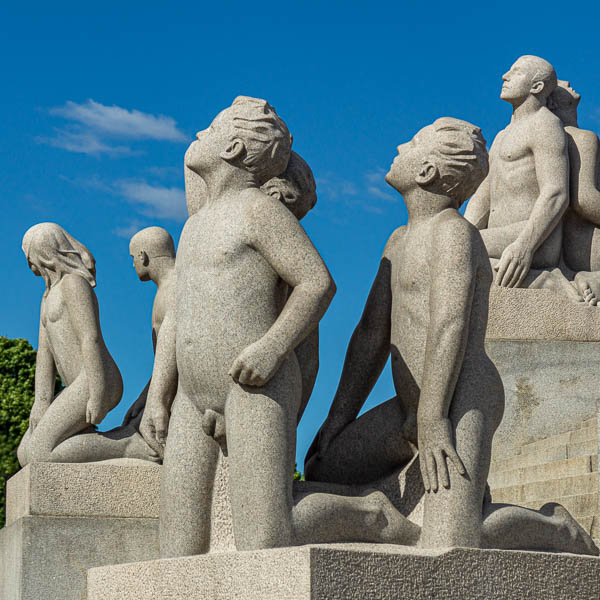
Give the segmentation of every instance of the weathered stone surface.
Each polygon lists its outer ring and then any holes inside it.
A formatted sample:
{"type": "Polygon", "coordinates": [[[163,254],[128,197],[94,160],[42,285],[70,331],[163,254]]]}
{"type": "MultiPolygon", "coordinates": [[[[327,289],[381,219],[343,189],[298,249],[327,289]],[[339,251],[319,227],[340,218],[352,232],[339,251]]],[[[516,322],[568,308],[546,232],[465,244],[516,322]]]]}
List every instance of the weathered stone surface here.
{"type": "Polygon", "coordinates": [[[597,306],[592,306],[583,302],[576,302],[551,290],[544,289],[504,288],[493,286],[490,295],[490,310],[486,335],[488,340],[518,340],[569,341],[596,342],[600,341],[600,311],[597,306]]]}
{"type": "Polygon", "coordinates": [[[9,480],[7,484],[7,524],[11,524],[22,517],[30,515],[87,517],[159,518],[160,467],[144,461],[136,461],[136,466],[99,463],[37,463],[28,465],[9,480]]]}
{"type": "MultiPolygon", "coordinates": [[[[594,440],[597,436],[596,425],[581,428],[582,423],[596,417],[598,393],[598,374],[600,370],[600,342],[487,340],[485,344],[489,354],[501,374],[506,394],[504,417],[494,436],[493,459],[500,460],[517,454],[536,453],[548,447],[561,445],[557,435],[564,435],[563,446],[594,440]]],[[[502,293],[526,293],[531,290],[501,290],[502,293]]],[[[587,311],[600,311],[597,307],[587,307],[587,311]]]]}
{"type": "Polygon", "coordinates": [[[0,600],[81,600],[86,597],[86,570],[92,567],[152,559],[159,557],[158,542],[158,520],[133,518],[91,518],[28,516],[17,520],[0,531],[0,600]]]}
{"type": "Polygon", "coordinates": [[[425,550],[388,546],[338,544],[325,546],[310,546],[249,552],[226,553],[147,562],[91,569],[88,574],[88,600],[195,600],[200,597],[209,600],[367,600],[395,600],[402,598],[421,600],[460,598],[464,600],[567,600],[597,600],[600,590],[600,558],[528,552],[480,550],[457,548],[444,551],[425,550]]]}

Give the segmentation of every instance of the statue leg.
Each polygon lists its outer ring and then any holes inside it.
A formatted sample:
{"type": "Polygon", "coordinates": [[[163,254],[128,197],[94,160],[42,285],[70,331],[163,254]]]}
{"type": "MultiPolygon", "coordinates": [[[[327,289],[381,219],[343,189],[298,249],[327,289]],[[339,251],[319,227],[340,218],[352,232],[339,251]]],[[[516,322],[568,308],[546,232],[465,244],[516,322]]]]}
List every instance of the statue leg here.
{"type": "Polygon", "coordinates": [[[292,527],[292,489],[296,435],[296,423],[301,391],[300,374],[296,358],[293,352],[273,378],[264,387],[254,388],[247,386],[233,385],[228,396],[225,410],[226,432],[229,463],[229,487],[232,509],[234,538],[237,550],[251,550],[290,546],[293,540],[292,527]]]}
{"type": "Polygon", "coordinates": [[[557,551],[583,554],[598,555],[599,551],[589,536],[564,507],[555,503],[548,503],[537,511],[513,505],[485,503],[484,507],[483,522],[483,547],[501,549],[557,551]]]}
{"type": "Polygon", "coordinates": [[[160,530],[160,556],[165,558],[194,555],[205,553],[209,550],[211,521],[210,517],[216,469],[219,454],[219,444],[211,437],[206,435],[202,427],[202,415],[192,401],[179,389],[173,404],[170,420],[161,481],[160,530]]]}
{"type": "Polygon", "coordinates": [[[90,462],[121,458],[136,458],[159,463],[159,457],[147,444],[134,426],[131,424],[126,426],[121,426],[107,432],[98,432],[80,433],[66,440],[57,446],[53,453],[57,462],[90,462]]]}
{"type": "Polygon", "coordinates": [[[54,399],[31,435],[28,447],[28,457],[30,462],[62,462],[55,450],[60,443],[90,426],[86,421],[86,411],[88,396],[88,383],[85,374],[80,374],[73,383],[62,390],[54,399]]]}
{"type": "Polygon", "coordinates": [[[293,511],[293,521],[296,544],[349,542],[386,543],[409,545],[415,545],[418,541],[421,528],[404,517],[381,491],[373,490],[358,496],[342,495],[318,491],[305,493],[299,497],[293,511]]]}
{"type": "Polygon", "coordinates": [[[407,440],[403,427],[406,423],[404,411],[398,399],[394,397],[368,411],[347,426],[332,442],[324,456],[317,458],[314,454],[305,464],[306,478],[310,480],[344,484],[364,484],[380,479],[408,462],[415,454],[415,447],[407,440]]]}
{"type": "Polygon", "coordinates": [[[461,477],[451,461],[447,460],[450,477],[450,488],[445,488],[440,486],[436,492],[431,491],[425,494],[423,524],[421,543],[422,547],[433,548],[458,546],[469,547],[482,547],[482,509],[491,457],[491,447],[493,435],[501,419],[503,411],[503,392],[500,379],[494,380],[487,378],[487,386],[482,386],[481,381],[466,378],[457,386],[450,410],[449,417],[453,425],[456,450],[466,468],[466,474],[461,477]]]}

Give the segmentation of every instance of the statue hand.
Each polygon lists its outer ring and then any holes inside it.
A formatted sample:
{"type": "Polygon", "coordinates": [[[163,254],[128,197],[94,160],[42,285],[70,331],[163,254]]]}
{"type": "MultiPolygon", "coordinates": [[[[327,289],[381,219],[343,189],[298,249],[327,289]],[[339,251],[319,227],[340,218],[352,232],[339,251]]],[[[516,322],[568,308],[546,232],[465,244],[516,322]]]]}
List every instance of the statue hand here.
{"type": "Polygon", "coordinates": [[[283,358],[278,350],[263,337],[263,338],[245,348],[234,361],[228,373],[236,383],[253,386],[263,386],[273,377],[282,362],[283,358]]]}
{"type": "Polygon", "coordinates": [[[86,423],[95,425],[100,424],[108,412],[105,407],[103,403],[101,398],[97,398],[92,397],[88,401],[86,408],[86,423]]]}
{"type": "Polygon", "coordinates": [[[533,251],[517,239],[505,248],[496,268],[497,270],[496,283],[502,287],[519,287],[530,270],[533,258],[533,251]]]}
{"type": "Polygon", "coordinates": [[[30,412],[29,421],[29,426],[32,432],[33,432],[42,418],[47,408],[48,407],[38,402],[34,402],[30,412]]]}
{"type": "Polygon", "coordinates": [[[447,458],[453,463],[458,473],[465,476],[466,470],[454,447],[451,421],[447,418],[424,420],[419,418],[418,430],[420,466],[425,490],[437,492],[439,483],[446,488],[450,488],[450,479],[447,458]]]}
{"type": "Polygon", "coordinates": [[[170,413],[167,407],[160,403],[146,406],[139,428],[139,432],[150,447],[162,457],[164,454],[164,447],[166,443],[170,413]]]}
{"type": "Polygon", "coordinates": [[[122,426],[126,426],[137,417],[138,417],[145,407],[146,403],[146,395],[142,393],[129,409],[126,414],[122,422],[122,426]]]}

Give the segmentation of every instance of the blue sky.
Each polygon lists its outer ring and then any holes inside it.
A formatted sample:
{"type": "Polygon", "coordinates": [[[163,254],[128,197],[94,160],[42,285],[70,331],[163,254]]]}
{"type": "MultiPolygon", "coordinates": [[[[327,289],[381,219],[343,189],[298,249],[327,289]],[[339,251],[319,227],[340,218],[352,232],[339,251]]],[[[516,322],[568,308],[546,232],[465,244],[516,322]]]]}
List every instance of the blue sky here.
{"type": "MultiPolygon", "coordinates": [[[[480,125],[489,144],[509,119],[510,107],[499,99],[501,76],[521,54],[537,54],[553,62],[560,78],[569,80],[581,95],[580,127],[600,131],[600,56],[597,47],[600,6],[591,0],[570,5],[553,2],[327,2],[287,0],[276,3],[206,2],[182,3],[103,2],[100,8],[90,3],[31,3],[0,8],[0,62],[2,74],[0,156],[2,291],[0,298],[0,335],[27,338],[36,346],[42,281],[30,274],[20,249],[23,232],[38,221],[56,221],[89,247],[96,257],[102,329],[108,346],[125,378],[124,401],[106,418],[103,428],[115,426],[144,385],[152,366],[150,316],[154,285],[137,281],[128,252],[128,237],[143,226],[162,225],[178,240],[185,213],[182,166],[184,150],[194,134],[239,94],[266,98],[286,121],[294,136],[294,148],[311,164],[318,183],[318,204],[303,222],[335,278],[339,291],[321,325],[321,373],[298,434],[299,465],[333,398],[349,338],[360,316],[383,246],[392,231],[407,220],[402,199],[382,181],[397,146],[439,116],[456,116],[480,125]]],[[[366,406],[372,406],[394,394],[387,368],[366,406]]]]}

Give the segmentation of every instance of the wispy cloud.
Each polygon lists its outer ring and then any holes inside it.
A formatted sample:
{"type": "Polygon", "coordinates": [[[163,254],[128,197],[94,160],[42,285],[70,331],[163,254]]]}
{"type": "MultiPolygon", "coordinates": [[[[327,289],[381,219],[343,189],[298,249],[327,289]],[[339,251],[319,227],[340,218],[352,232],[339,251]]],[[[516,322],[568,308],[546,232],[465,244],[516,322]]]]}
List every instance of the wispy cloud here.
{"type": "Polygon", "coordinates": [[[113,233],[119,237],[126,239],[129,239],[144,227],[143,223],[134,220],[127,225],[117,227],[113,229],[113,233]]]}
{"type": "Polygon", "coordinates": [[[162,219],[169,219],[183,222],[187,217],[187,212],[184,189],[177,187],[169,187],[158,185],[153,185],[144,180],[121,180],[114,184],[115,191],[126,199],[135,204],[139,205],[141,213],[147,216],[162,219]]]}
{"type": "Polygon", "coordinates": [[[333,173],[328,173],[323,176],[317,177],[317,194],[328,201],[338,202],[342,201],[349,205],[362,207],[365,211],[378,214],[385,214],[385,205],[381,202],[390,203],[398,202],[399,196],[391,190],[385,180],[386,170],[379,168],[372,171],[368,171],[356,179],[348,179],[333,173]]]}
{"type": "Polygon", "coordinates": [[[48,109],[51,115],[65,119],[69,122],[64,128],[55,128],[55,136],[39,138],[38,141],[73,152],[95,155],[104,154],[113,156],[126,155],[135,153],[130,147],[118,143],[118,140],[154,140],[176,142],[186,141],[187,136],[177,127],[177,123],[172,117],[147,113],[134,109],[129,110],[115,105],[108,106],[90,99],[80,104],[69,100],[64,106],[48,109]]]}

